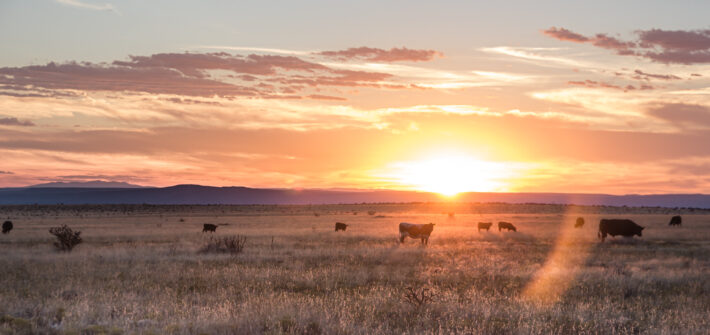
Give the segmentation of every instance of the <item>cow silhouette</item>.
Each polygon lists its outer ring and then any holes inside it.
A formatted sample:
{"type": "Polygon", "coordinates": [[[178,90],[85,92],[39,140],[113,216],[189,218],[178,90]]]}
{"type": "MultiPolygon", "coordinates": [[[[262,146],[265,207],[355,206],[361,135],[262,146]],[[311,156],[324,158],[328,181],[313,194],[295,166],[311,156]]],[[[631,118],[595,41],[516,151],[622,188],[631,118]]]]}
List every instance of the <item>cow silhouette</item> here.
{"type": "Polygon", "coordinates": [[[584,226],[585,222],[584,218],[580,217],[578,217],[574,226],[576,228],[580,228],[584,226]]]}
{"type": "Polygon", "coordinates": [[[335,225],[335,230],[336,232],[342,230],[342,231],[346,231],[348,225],[344,223],[340,222],[336,222],[335,225]]]}
{"type": "Polygon", "coordinates": [[[13,228],[13,223],[10,221],[5,221],[2,226],[2,233],[5,234],[9,233],[13,228]]]}

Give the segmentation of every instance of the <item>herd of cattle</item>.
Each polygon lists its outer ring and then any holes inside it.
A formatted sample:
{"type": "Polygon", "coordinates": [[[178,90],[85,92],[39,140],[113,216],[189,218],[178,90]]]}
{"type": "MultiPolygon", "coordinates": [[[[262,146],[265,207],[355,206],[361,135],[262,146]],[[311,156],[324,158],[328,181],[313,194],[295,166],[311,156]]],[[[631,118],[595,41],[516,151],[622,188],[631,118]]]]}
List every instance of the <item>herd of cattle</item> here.
{"type": "MultiPolygon", "coordinates": [[[[631,237],[635,235],[642,236],[642,231],[645,227],[640,226],[633,221],[628,219],[601,219],[599,225],[598,238],[603,242],[608,235],[614,237],[618,236],[631,237]]],[[[424,224],[416,224],[404,222],[399,224],[400,242],[402,244],[407,236],[413,239],[420,239],[422,244],[427,244],[435,225],[434,223],[424,224]]],[[[517,228],[512,223],[501,221],[498,224],[499,233],[503,230],[517,232],[517,228]]],[[[668,224],[671,226],[679,226],[683,223],[681,216],[673,216],[668,224]]],[[[492,222],[478,222],[478,231],[484,230],[488,231],[493,224],[492,222]]],[[[340,222],[335,222],[335,231],[346,231],[347,224],[340,222]]],[[[584,218],[580,217],[576,219],[574,228],[582,228],[585,223],[584,218]]]]}
{"type": "MultiPolygon", "coordinates": [[[[642,232],[645,227],[640,226],[631,220],[625,219],[601,219],[599,225],[598,238],[603,242],[608,235],[614,237],[618,236],[631,237],[635,235],[642,236],[642,232]]],[[[403,222],[399,224],[400,243],[404,242],[405,238],[420,239],[422,244],[427,244],[435,225],[434,223],[424,224],[416,224],[403,222]]],[[[501,221],[498,224],[499,232],[503,230],[517,232],[517,228],[512,223],[501,221]]],[[[2,233],[7,234],[13,229],[13,225],[12,221],[5,221],[2,226],[2,233]]],[[[671,226],[682,226],[682,220],[681,216],[673,216],[668,224],[671,226]]],[[[484,230],[488,231],[493,224],[492,222],[478,222],[478,231],[484,230]]],[[[202,232],[216,232],[218,225],[205,223],[202,232]]],[[[345,231],[349,225],[341,222],[335,222],[335,231],[345,231]]],[[[583,218],[579,216],[576,220],[574,227],[579,228],[584,226],[585,222],[583,218]]]]}

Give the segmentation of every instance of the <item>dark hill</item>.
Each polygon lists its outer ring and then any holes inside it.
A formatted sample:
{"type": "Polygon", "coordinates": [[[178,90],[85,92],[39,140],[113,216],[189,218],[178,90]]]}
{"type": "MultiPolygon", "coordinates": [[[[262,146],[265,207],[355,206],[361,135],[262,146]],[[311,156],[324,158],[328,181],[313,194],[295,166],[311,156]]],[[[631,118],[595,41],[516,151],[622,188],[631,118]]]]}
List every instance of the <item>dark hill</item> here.
{"type": "MultiPolygon", "coordinates": [[[[431,202],[448,200],[437,194],[424,192],[380,190],[361,191],[325,190],[260,189],[241,187],[213,187],[194,185],[179,185],[165,188],[82,188],[50,187],[12,188],[0,189],[0,204],[193,204],[317,204],[411,202],[431,202]]],[[[559,193],[464,193],[457,196],[453,201],[464,202],[546,203],[561,204],[627,206],[649,206],[710,208],[710,195],[694,194],[640,195],[569,194],[559,193]]]]}

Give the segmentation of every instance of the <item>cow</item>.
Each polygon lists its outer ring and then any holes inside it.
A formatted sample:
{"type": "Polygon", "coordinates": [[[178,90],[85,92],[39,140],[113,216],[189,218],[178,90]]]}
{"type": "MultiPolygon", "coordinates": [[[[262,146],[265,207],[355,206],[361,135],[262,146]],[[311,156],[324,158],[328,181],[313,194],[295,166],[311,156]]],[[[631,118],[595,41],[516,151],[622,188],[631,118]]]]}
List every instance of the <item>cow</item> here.
{"type": "Polygon", "coordinates": [[[620,235],[626,237],[631,237],[634,235],[642,236],[642,231],[644,227],[638,225],[631,220],[625,219],[601,219],[599,225],[599,229],[598,236],[603,243],[607,235],[611,235],[613,237],[620,235]]]}
{"type": "Polygon", "coordinates": [[[584,226],[585,222],[584,218],[580,217],[578,217],[574,226],[576,228],[582,228],[584,226]]]}
{"type": "Polygon", "coordinates": [[[212,232],[212,233],[216,232],[216,230],[218,226],[214,224],[205,223],[204,225],[203,223],[203,228],[202,232],[212,232]]]}
{"type": "Polygon", "coordinates": [[[682,224],[682,220],[681,216],[677,215],[672,217],[669,223],[670,226],[681,226],[682,224]]]}
{"type": "Polygon", "coordinates": [[[506,222],[501,221],[501,222],[498,223],[499,233],[502,229],[506,229],[509,231],[513,230],[511,231],[517,232],[517,230],[515,226],[513,224],[506,222]]]}
{"type": "Polygon", "coordinates": [[[405,238],[408,237],[415,239],[421,239],[421,243],[425,245],[428,244],[428,240],[433,230],[435,223],[423,224],[415,224],[403,222],[399,224],[400,243],[404,243],[405,238]]]}
{"type": "Polygon", "coordinates": [[[492,222],[478,222],[478,230],[480,233],[481,229],[483,229],[487,231],[489,231],[489,229],[492,225],[492,222]]]}
{"type": "Polygon", "coordinates": [[[340,222],[336,222],[335,225],[335,230],[336,232],[341,230],[345,232],[348,225],[344,223],[340,222]]]}
{"type": "Polygon", "coordinates": [[[2,233],[5,234],[9,233],[13,228],[13,223],[10,221],[5,221],[2,226],[2,233]]]}

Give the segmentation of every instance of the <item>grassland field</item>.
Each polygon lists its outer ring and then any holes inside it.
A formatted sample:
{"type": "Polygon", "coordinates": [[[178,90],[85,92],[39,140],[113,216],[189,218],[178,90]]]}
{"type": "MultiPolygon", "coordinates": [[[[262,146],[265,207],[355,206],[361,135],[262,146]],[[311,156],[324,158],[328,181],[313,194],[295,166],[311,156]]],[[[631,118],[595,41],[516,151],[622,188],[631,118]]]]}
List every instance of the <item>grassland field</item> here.
{"type": "Polygon", "coordinates": [[[300,206],[152,206],[148,205],[64,206],[0,206],[0,221],[12,220],[15,227],[9,234],[0,235],[0,334],[522,334],[702,334],[710,332],[710,210],[682,208],[643,208],[520,204],[421,203],[300,206]],[[628,218],[645,227],[643,237],[610,239],[601,244],[597,238],[599,218],[628,218]],[[436,223],[428,247],[410,239],[399,245],[397,227],[399,222],[436,223]],[[68,253],[55,250],[49,228],[65,224],[82,232],[83,243],[68,253]],[[213,238],[238,234],[246,237],[245,250],[237,255],[199,252],[213,238]],[[476,231],[478,221],[508,221],[517,226],[519,232],[476,231]],[[431,294],[431,300],[419,304],[407,296],[410,287],[417,294],[431,294]],[[667,226],[671,215],[682,214],[683,227],[667,226]],[[203,223],[221,224],[215,233],[201,233],[203,223]],[[350,224],[346,232],[334,232],[335,221],[350,224]],[[571,228],[578,216],[585,217],[586,225],[579,229],[571,228]]]}

